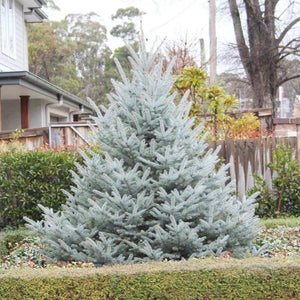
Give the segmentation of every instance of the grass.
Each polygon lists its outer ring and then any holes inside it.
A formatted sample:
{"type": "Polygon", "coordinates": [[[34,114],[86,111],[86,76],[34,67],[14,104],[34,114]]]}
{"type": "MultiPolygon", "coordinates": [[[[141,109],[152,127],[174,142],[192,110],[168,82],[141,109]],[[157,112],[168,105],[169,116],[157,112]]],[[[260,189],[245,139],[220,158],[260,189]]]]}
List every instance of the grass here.
{"type": "Polygon", "coordinates": [[[283,217],[281,218],[277,218],[261,219],[261,221],[262,225],[266,227],[267,229],[270,228],[276,228],[280,226],[291,227],[300,227],[300,217],[289,217],[283,218],[283,217]]]}

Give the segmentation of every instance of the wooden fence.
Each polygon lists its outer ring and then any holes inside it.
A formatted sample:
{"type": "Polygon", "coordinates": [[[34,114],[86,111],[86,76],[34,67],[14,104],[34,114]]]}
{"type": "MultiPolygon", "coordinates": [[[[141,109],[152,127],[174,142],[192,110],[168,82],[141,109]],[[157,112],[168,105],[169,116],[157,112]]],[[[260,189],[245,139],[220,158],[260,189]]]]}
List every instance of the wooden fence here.
{"type": "Polygon", "coordinates": [[[14,139],[18,136],[17,140],[23,144],[24,144],[25,148],[30,150],[39,148],[44,146],[55,147],[59,148],[62,147],[78,147],[83,146],[89,143],[91,130],[90,129],[91,124],[86,123],[82,122],[75,122],[73,123],[55,123],[51,124],[47,127],[35,129],[27,129],[19,133],[14,131],[10,132],[4,132],[0,133],[0,144],[5,143],[14,139]]]}
{"type": "Polygon", "coordinates": [[[93,126],[93,124],[85,123],[79,123],[63,123],[51,124],[49,127],[49,147],[78,147],[86,145],[90,145],[90,139],[91,141],[90,133],[91,135],[91,130],[90,126],[93,126]]]}
{"type": "Polygon", "coordinates": [[[26,149],[31,150],[39,148],[49,144],[48,135],[49,130],[47,126],[42,128],[32,129],[28,129],[23,131],[19,131],[1,132],[0,135],[0,146],[9,142],[16,140],[21,143],[23,144],[26,149]]]}
{"type": "MultiPolygon", "coordinates": [[[[269,186],[271,182],[273,175],[267,165],[272,159],[272,152],[279,143],[285,143],[294,149],[299,159],[299,137],[273,137],[249,140],[229,140],[213,142],[209,143],[208,148],[215,149],[220,146],[219,156],[226,164],[230,164],[229,170],[229,174],[236,184],[236,189],[239,196],[243,196],[248,189],[253,187],[254,181],[253,174],[256,174],[264,178],[269,186]]],[[[19,140],[24,144],[27,149],[33,149],[48,145],[52,147],[76,147],[88,144],[91,131],[90,124],[84,123],[58,123],[52,124],[46,128],[27,130],[21,134],[19,140]]],[[[0,133],[0,142],[9,140],[12,133],[0,133]]]]}
{"type": "Polygon", "coordinates": [[[219,157],[224,159],[224,163],[229,164],[229,172],[231,179],[235,181],[237,194],[241,197],[254,185],[254,181],[253,174],[257,174],[266,180],[267,184],[271,187],[271,182],[273,175],[271,171],[267,166],[272,160],[272,153],[278,144],[285,143],[295,150],[295,156],[297,153],[297,137],[283,137],[279,138],[273,137],[268,138],[243,140],[229,140],[213,142],[209,143],[209,148],[215,149],[220,146],[220,150],[218,154],[219,157]]]}

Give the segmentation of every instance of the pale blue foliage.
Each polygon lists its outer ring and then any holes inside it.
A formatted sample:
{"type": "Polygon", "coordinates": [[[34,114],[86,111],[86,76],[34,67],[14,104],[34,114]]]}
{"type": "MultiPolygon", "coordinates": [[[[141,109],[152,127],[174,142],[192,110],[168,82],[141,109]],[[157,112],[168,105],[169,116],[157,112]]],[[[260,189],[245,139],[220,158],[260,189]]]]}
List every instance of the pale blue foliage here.
{"type": "Polygon", "coordinates": [[[205,136],[199,140],[199,134],[203,128],[191,129],[194,121],[188,117],[190,106],[185,95],[178,105],[174,104],[174,95],[170,93],[174,80],[169,74],[171,67],[164,73],[156,54],[147,53],[142,42],[140,52],[135,54],[131,48],[132,80],[127,79],[118,63],[123,82],[114,82],[115,92],[109,96],[110,106],[101,111],[97,109],[98,115],[94,119],[98,126],[94,131],[95,142],[100,146],[104,154],[94,153],[84,156],[84,166],[78,165],[78,172],[73,174],[74,185],[66,203],[59,214],[41,206],[44,213],[44,220],[36,222],[26,219],[28,226],[41,233],[47,245],[46,252],[53,260],[87,260],[99,265],[141,261],[201,257],[212,253],[217,255],[223,251],[232,251],[236,257],[242,257],[253,249],[252,241],[256,238],[258,227],[258,219],[254,216],[255,196],[238,200],[233,194],[233,185],[227,183],[227,166],[215,167],[218,162],[217,152],[206,151],[205,136]]]}

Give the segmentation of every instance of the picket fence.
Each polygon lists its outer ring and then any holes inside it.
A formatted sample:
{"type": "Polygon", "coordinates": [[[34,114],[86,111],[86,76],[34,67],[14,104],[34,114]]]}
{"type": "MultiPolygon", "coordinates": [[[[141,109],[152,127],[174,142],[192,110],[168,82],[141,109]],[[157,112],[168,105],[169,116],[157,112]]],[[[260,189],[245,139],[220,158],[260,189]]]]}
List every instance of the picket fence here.
{"type": "Polygon", "coordinates": [[[256,174],[265,179],[266,183],[271,187],[271,182],[274,175],[272,171],[267,166],[272,160],[272,153],[278,144],[283,143],[294,149],[295,156],[297,153],[297,137],[269,137],[267,138],[240,140],[229,140],[213,142],[209,143],[208,148],[217,149],[218,146],[220,149],[218,153],[219,158],[224,161],[224,163],[229,164],[229,174],[231,178],[235,183],[237,194],[241,197],[251,188],[254,186],[254,179],[253,174],[256,174]]]}
{"type": "MultiPolygon", "coordinates": [[[[264,178],[270,187],[273,175],[272,172],[267,166],[272,159],[272,153],[276,146],[281,143],[285,143],[294,149],[298,157],[300,157],[297,151],[299,147],[297,136],[291,137],[271,137],[258,139],[238,140],[227,140],[208,143],[208,149],[219,149],[218,155],[223,162],[229,165],[229,173],[231,180],[235,180],[236,190],[241,198],[254,184],[253,174],[256,174],[264,178]]],[[[24,144],[26,148],[31,149],[38,148],[46,145],[52,147],[78,147],[89,143],[90,133],[91,135],[90,124],[84,123],[71,123],[61,124],[63,123],[52,124],[47,128],[27,130],[21,135],[20,140],[24,144]]],[[[0,136],[0,141],[9,140],[9,133],[2,133],[0,136]]]]}

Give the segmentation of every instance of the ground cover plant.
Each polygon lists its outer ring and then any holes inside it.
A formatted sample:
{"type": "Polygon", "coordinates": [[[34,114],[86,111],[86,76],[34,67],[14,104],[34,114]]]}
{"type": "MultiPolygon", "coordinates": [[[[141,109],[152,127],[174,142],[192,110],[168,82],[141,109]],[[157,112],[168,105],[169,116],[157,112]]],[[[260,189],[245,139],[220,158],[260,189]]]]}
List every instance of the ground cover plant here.
{"type": "Polygon", "coordinates": [[[97,107],[97,115],[94,119],[98,127],[94,132],[95,142],[103,151],[104,155],[93,153],[84,156],[84,166],[78,166],[78,174],[73,173],[74,186],[60,212],[55,212],[41,205],[45,219],[36,222],[26,218],[28,226],[42,235],[47,256],[54,261],[89,261],[97,265],[171,259],[177,260],[205,256],[210,254],[217,255],[226,251],[230,252],[236,257],[242,257],[252,252],[260,221],[254,215],[255,201],[254,197],[235,199],[233,185],[227,183],[227,168],[221,164],[216,168],[218,161],[217,152],[206,151],[205,137],[198,139],[202,126],[192,129],[194,120],[189,118],[189,106],[185,96],[178,105],[173,104],[175,95],[170,92],[174,81],[169,75],[171,67],[164,73],[162,63],[158,62],[156,53],[148,53],[141,42],[138,55],[131,48],[132,79],[128,81],[119,65],[123,82],[114,84],[116,92],[110,95],[110,106],[102,113],[97,107]]]}
{"type": "MultiPolygon", "coordinates": [[[[54,266],[67,268],[80,267],[95,267],[94,263],[81,261],[81,262],[72,261],[52,263],[43,252],[44,246],[41,236],[25,228],[20,229],[8,230],[0,231],[0,267],[3,269],[9,269],[17,267],[46,268],[50,268],[54,266]]],[[[260,221],[261,228],[255,242],[257,248],[263,247],[264,251],[257,256],[261,257],[268,258],[279,257],[300,257],[300,218],[291,217],[287,218],[267,219],[260,221]]],[[[232,257],[232,253],[226,252],[217,257],[232,257]]]]}

